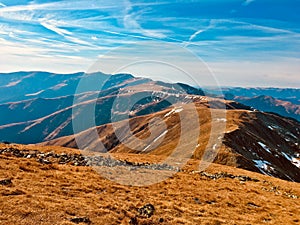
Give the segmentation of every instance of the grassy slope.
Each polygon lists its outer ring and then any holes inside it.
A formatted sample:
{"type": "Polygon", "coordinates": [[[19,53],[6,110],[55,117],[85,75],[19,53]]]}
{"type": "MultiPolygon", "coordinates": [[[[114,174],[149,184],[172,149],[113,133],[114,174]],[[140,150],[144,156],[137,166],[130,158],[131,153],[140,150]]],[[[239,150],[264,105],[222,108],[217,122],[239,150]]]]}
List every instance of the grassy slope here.
{"type": "MultiPolygon", "coordinates": [[[[95,224],[129,224],[130,219],[137,215],[137,209],[147,203],[151,203],[157,208],[152,218],[137,218],[138,224],[266,224],[300,224],[299,210],[300,212],[299,199],[294,199],[295,196],[300,196],[300,184],[289,182],[247,171],[230,167],[213,164],[206,170],[211,173],[226,172],[237,175],[245,175],[259,179],[259,182],[248,181],[242,182],[236,179],[224,178],[213,180],[191,171],[197,170],[197,160],[191,160],[183,172],[179,172],[174,176],[160,183],[144,187],[136,187],[124,186],[104,179],[90,167],[78,167],[67,165],[43,165],[32,159],[23,159],[0,155],[0,179],[13,178],[11,186],[0,186],[0,224],[6,225],[15,224],[73,224],[70,219],[76,217],[88,217],[95,224]]],[[[56,147],[46,147],[24,146],[14,146],[21,149],[37,149],[41,151],[48,151],[63,152],[70,151],[74,152],[78,151],[56,147]]],[[[156,161],[158,156],[141,156],[126,154],[118,157],[125,157],[133,161],[156,161]]],[[[2,148],[8,147],[2,144],[2,148]]]]}

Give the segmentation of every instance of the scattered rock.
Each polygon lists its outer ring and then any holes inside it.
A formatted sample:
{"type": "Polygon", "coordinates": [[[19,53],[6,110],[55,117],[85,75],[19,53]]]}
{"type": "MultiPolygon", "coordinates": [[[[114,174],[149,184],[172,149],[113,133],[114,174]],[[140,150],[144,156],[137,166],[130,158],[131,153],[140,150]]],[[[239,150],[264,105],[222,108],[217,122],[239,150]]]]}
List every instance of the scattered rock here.
{"type": "Polygon", "coordinates": [[[75,216],[77,214],[71,211],[67,210],[66,210],[66,213],[71,216],[75,216]]]}
{"type": "Polygon", "coordinates": [[[216,201],[212,200],[211,201],[207,201],[204,203],[211,204],[216,204],[216,201]]]}
{"type": "Polygon", "coordinates": [[[263,222],[267,223],[271,221],[271,219],[269,218],[265,218],[264,217],[263,222]]]}
{"type": "Polygon", "coordinates": [[[247,205],[251,207],[252,207],[256,208],[261,207],[252,202],[248,202],[247,205]]]}
{"type": "Polygon", "coordinates": [[[7,186],[8,185],[12,185],[12,178],[8,178],[10,179],[6,179],[0,180],[0,184],[3,185],[7,186]]]}
{"type": "Polygon", "coordinates": [[[293,193],[292,190],[284,191],[284,189],[283,189],[279,186],[274,185],[272,182],[264,181],[263,182],[263,183],[270,186],[271,187],[263,187],[261,188],[263,191],[272,192],[276,194],[277,195],[285,196],[285,197],[293,199],[299,199],[300,197],[293,193]]]}
{"type": "Polygon", "coordinates": [[[91,220],[87,217],[75,217],[71,219],[70,220],[70,221],[77,224],[82,223],[91,224],[91,220]]]}
{"type": "Polygon", "coordinates": [[[289,198],[293,199],[297,199],[300,197],[296,195],[291,193],[285,192],[284,195],[289,198]]]}
{"type": "Polygon", "coordinates": [[[139,216],[145,217],[149,218],[154,214],[155,208],[152,204],[149,203],[147,204],[142,207],[138,209],[139,216]]]}
{"type": "Polygon", "coordinates": [[[214,174],[208,173],[203,171],[201,172],[192,172],[194,173],[198,173],[202,176],[206,177],[210,179],[216,180],[218,179],[225,178],[236,179],[242,182],[250,181],[255,182],[259,182],[259,180],[255,178],[253,178],[243,175],[238,175],[238,176],[224,172],[222,172],[214,174]]]}
{"type": "Polygon", "coordinates": [[[200,204],[201,204],[201,203],[200,199],[196,197],[197,198],[194,198],[195,203],[200,204]]]}
{"type": "Polygon", "coordinates": [[[42,164],[51,164],[51,162],[49,160],[41,158],[39,158],[38,161],[39,162],[42,164]]]}
{"type": "Polygon", "coordinates": [[[159,223],[161,223],[165,221],[163,220],[165,219],[161,218],[159,219],[159,223]]]}
{"type": "Polygon", "coordinates": [[[70,164],[76,166],[102,166],[113,167],[122,166],[126,167],[130,170],[142,169],[157,170],[161,170],[174,171],[179,172],[180,168],[169,165],[164,163],[158,164],[131,162],[126,160],[122,161],[123,160],[117,160],[110,157],[96,156],[87,156],[80,154],[69,154],[65,153],[57,154],[53,152],[44,153],[37,150],[21,150],[12,148],[0,149],[0,154],[22,158],[35,158],[38,163],[45,164],[50,164],[54,163],[63,164],[70,164]]]}
{"type": "Polygon", "coordinates": [[[22,195],[27,194],[23,191],[18,189],[15,190],[3,193],[4,196],[11,196],[22,195]]]}
{"type": "Polygon", "coordinates": [[[136,217],[134,217],[130,219],[129,224],[134,225],[138,225],[138,221],[136,217]]]}

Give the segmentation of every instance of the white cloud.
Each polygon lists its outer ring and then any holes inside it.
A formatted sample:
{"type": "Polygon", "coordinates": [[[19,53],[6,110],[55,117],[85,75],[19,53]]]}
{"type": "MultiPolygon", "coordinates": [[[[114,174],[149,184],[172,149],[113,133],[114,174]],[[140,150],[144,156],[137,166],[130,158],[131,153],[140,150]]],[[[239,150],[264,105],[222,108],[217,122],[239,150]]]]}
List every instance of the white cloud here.
{"type": "Polygon", "coordinates": [[[134,30],[139,29],[141,28],[139,23],[134,19],[132,14],[126,14],[123,19],[124,25],[125,28],[130,30],[134,30]]]}
{"type": "Polygon", "coordinates": [[[19,5],[12,6],[3,8],[0,9],[1,12],[13,12],[26,11],[45,10],[49,11],[56,10],[63,10],[61,9],[68,10],[76,10],[97,9],[103,9],[114,8],[119,7],[113,4],[109,4],[108,1],[100,0],[96,1],[90,0],[77,0],[73,1],[64,1],[48,3],[37,4],[19,5]]]}
{"type": "Polygon", "coordinates": [[[95,46],[89,42],[87,41],[85,41],[73,36],[64,36],[66,39],[72,42],[80,45],[84,45],[94,47],[92,46],[96,47],[98,46],[95,46]]]}
{"type": "Polygon", "coordinates": [[[255,29],[265,31],[263,32],[278,33],[287,33],[292,34],[294,33],[294,34],[296,33],[291,31],[284,29],[276,28],[268,26],[256,25],[257,24],[244,23],[248,25],[250,29],[255,30],[255,29]]]}
{"type": "Polygon", "coordinates": [[[193,39],[197,37],[197,36],[205,31],[206,30],[199,30],[197,31],[190,36],[188,41],[187,42],[183,42],[185,48],[186,47],[187,47],[193,39]]]}
{"type": "Polygon", "coordinates": [[[132,4],[129,0],[124,0],[124,5],[125,7],[123,20],[124,28],[129,31],[136,33],[139,33],[144,36],[152,38],[156,38],[161,39],[166,37],[167,36],[163,33],[157,30],[151,29],[145,29],[142,27],[138,21],[138,15],[143,12],[141,11],[135,12],[131,12],[132,10],[133,5],[132,4]]]}
{"type": "Polygon", "coordinates": [[[91,39],[95,41],[99,39],[95,36],[92,36],[91,39]]]}
{"type": "Polygon", "coordinates": [[[0,3],[0,7],[6,7],[6,5],[1,2],[0,3]]]}
{"type": "Polygon", "coordinates": [[[214,27],[214,23],[213,21],[215,20],[210,20],[209,24],[208,26],[193,33],[189,38],[187,42],[182,42],[184,43],[184,47],[187,47],[192,41],[194,39],[199,35],[204,32],[214,27]]]}
{"type": "MultiPolygon", "coordinates": [[[[32,24],[36,24],[39,23],[46,28],[62,36],[70,41],[73,41],[79,44],[84,42],[79,37],[73,37],[69,38],[70,34],[66,29],[62,29],[61,26],[66,27],[79,27],[82,29],[104,30],[103,29],[118,33],[123,33],[120,35],[127,34],[128,37],[155,39],[161,39],[166,38],[166,31],[161,29],[146,29],[141,26],[139,22],[140,18],[139,18],[143,11],[139,11],[133,12],[133,6],[148,6],[161,4],[165,4],[164,2],[148,3],[132,3],[128,0],[122,1],[118,4],[103,0],[76,0],[71,2],[67,1],[54,2],[50,3],[36,4],[20,5],[0,8],[0,16],[12,20],[25,21],[32,24]],[[68,13],[67,10],[87,10],[90,9],[99,9],[99,16],[91,18],[73,18],[74,15],[68,13]],[[111,19],[122,19],[123,27],[119,27],[116,25],[112,25],[111,19]],[[108,13],[109,16],[103,16],[101,12],[108,13]],[[57,10],[63,10],[67,13],[62,14],[57,10]],[[44,16],[46,12],[50,12],[44,16]],[[59,22],[58,24],[54,22],[59,22]]],[[[88,45],[89,43],[85,42],[84,44],[88,45]]]]}
{"type": "MultiPolygon", "coordinates": [[[[215,64],[220,80],[224,82],[243,82],[241,75],[247,74],[249,84],[263,73],[270,78],[274,72],[274,79],[280,80],[280,74],[285,74],[283,69],[277,68],[278,73],[273,67],[271,61],[281,56],[299,57],[300,35],[297,30],[298,26],[284,22],[260,19],[209,19],[189,18],[170,16],[169,12],[158,12],[155,7],[146,7],[166,3],[161,1],[149,3],[145,2],[136,3],[126,0],[121,0],[117,5],[115,1],[99,0],[78,0],[70,1],[64,0],[40,4],[28,1],[28,5],[9,6],[4,8],[0,1],[0,16],[3,22],[0,26],[0,36],[6,39],[0,39],[1,63],[1,69],[6,70],[28,69],[49,70],[57,69],[51,65],[47,65],[47,60],[50,59],[49,64],[57,63],[59,69],[64,70],[73,69],[84,70],[85,62],[92,61],[97,55],[105,53],[115,47],[122,45],[128,45],[147,40],[163,40],[179,44],[177,46],[190,45],[190,49],[207,60],[214,59],[223,60],[224,64],[215,64]],[[212,32],[205,41],[199,41],[204,34],[208,29],[212,32]],[[268,59],[270,63],[259,64],[259,59],[268,59]],[[251,66],[237,61],[252,60],[251,66]],[[83,61],[73,68],[71,67],[81,60],[83,61]],[[83,10],[96,9],[91,13],[83,10]],[[257,75],[250,77],[251,70],[257,75]],[[262,68],[261,74],[256,68],[262,68]],[[62,68],[65,61],[66,63],[65,69],[62,68]],[[230,62],[236,58],[237,62],[230,62]],[[75,14],[72,10],[76,10],[75,14]]],[[[277,64],[282,66],[289,75],[289,79],[293,78],[297,81],[296,69],[289,62],[290,68],[281,62],[277,64]]],[[[255,0],[242,0],[237,4],[250,5],[255,0]]],[[[135,57],[139,54],[147,54],[142,48],[140,53],[134,51],[130,57],[135,57]]],[[[178,57],[178,54],[170,54],[165,57],[178,57]]],[[[149,72],[156,69],[149,66],[149,72]]]]}
{"type": "Polygon", "coordinates": [[[49,30],[50,30],[62,36],[68,35],[72,35],[72,33],[66,30],[59,28],[55,25],[54,26],[53,21],[46,20],[42,19],[40,23],[43,26],[49,30]]]}
{"type": "Polygon", "coordinates": [[[245,0],[243,3],[244,6],[247,6],[256,0],[245,0]]]}
{"type": "MultiPolygon", "coordinates": [[[[91,9],[108,10],[116,10],[118,13],[118,9],[122,10],[123,8],[124,10],[124,6],[121,2],[121,4],[117,4],[113,1],[101,0],[76,0],[72,1],[60,1],[48,3],[22,5],[9,6],[4,8],[0,8],[0,12],[9,12],[30,11],[43,10],[47,11],[70,10],[87,10],[91,9]]],[[[151,6],[164,4],[168,4],[170,2],[159,1],[161,2],[147,2],[135,3],[129,5],[131,6],[151,6]]]]}
{"type": "Polygon", "coordinates": [[[34,16],[33,12],[29,11],[15,11],[9,12],[2,9],[5,9],[10,7],[6,7],[4,8],[0,8],[0,17],[11,20],[15,20],[25,22],[31,22],[33,20],[33,16],[34,16]]]}
{"type": "Polygon", "coordinates": [[[206,30],[199,30],[197,31],[193,34],[190,36],[189,41],[191,41],[197,36],[206,30]]]}
{"type": "Polygon", "coordinates": [[[58,27],[58,26],[60,23],[59,22],[54,20],[40,19],[40,24],[49,30],[53,31],[54,32],[68,40],[72,42],[80,45],[93,46],[91,43],[80,39],[76,37],[75,38],[73,33],[69,31],[58,27]]]}

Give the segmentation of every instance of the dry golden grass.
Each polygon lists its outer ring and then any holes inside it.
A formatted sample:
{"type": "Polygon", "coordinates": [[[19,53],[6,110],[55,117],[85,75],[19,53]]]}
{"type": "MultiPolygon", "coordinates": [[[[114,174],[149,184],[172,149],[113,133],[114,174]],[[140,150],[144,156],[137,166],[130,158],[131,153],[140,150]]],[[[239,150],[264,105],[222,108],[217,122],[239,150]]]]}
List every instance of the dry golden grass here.
{"type": "MultiPolygon", "coordinates": [[[[259,182],[248,181],[242,182],[236,179],[224,178],[213,180],[194,172],[197,168],[198,160],[190,160],[184,171],[180,172],[163,182],[143,187],[124,186],[110,181],[103,178],[90,167],[78,167],[67,165],[43,165],[32,159],[24,159],[0,155],[0,180],[12,177],[12,186],[0,185],[0,224],[6,225],[73,224],[70,219],[76,217],[86,217],[90,219],[92,224],[107,225],[112,224],[129,224],[130,219],[137,215],[137,209],[148,203],[154,204],[156,210],[152,218],[137,218],[138,224],[277,224],[300,224],[300,208],[299,199],[292,198],[300,195],[300,183],[293,183],[235,168],[213,164],[206,171],[211,173],[225,172],[236,175],[245,175],[259,179],[259,182]]],[[[159,156],[122,154],[116,156],[133,161],[159,161],[159,156]]],[[[22,149],[37,149],[41,151],[53,151],[57,152],[76,151],[63,148],[27,146],[16,145],[15,147],[22,149]]]]}
{"type": "MultiPolygon", "coordinates": [[[[122,128],[122,122],[129,122],[131,130],[135,138],[143,139],[147,139],[151,134],[148,129],[150,121],[156,118],[162,119],[166,125],[168,131],[161,144],[152,150],[147,152],[140,152],[140,150],[135,150],[118,141],[118,139],[115,134],[115,129],[112,124],[107,124],[97,127],[99,138],[95,139],[91,133],[94,128],[82,132],[78,134],[59,138],[39,144],[41,145],[60,146],[64,146],[74,148],[78,148],[74,136],[80,137],[84,142],[88,148],[94,151],[98,151],[99,142],[103,143],[106,148],[111,152],[118,153],[140,153],[145,154],[158,155],[166,157],[173,153],[174,149],[178,146],[180,138],[182,138],[181,129],[181,123],[179,115],[175,113],[167,117],[164,116],[172,109],[167,109],[160,112],[144,116],[135,117],[127,121],[117,122],[115,126],[122,128]]],[[[197,147],[193,146],[194,150],[193,157],[197,159],[201,159],[204,152],[209,147],[208,145],[210,138],[218,138],[216,136],[223,134],[223,132],[229,133],[239,128],[242,122],[244,122],[247,117],[256,117],[246,110],[230,110],[225,112],[219,109],[210,109],[201,102],[196,108],[198,115],[198,121],[192,120],[184,124],[186,131],[185,135],[188,140],[184,140],[184,143],[194,142],[195,126],[194,122],[199,122],[199,134],[197,147]],[[213,113],[215,117],[228,121],[224,124],[218,121],[212,121],[211,114],[213,113]],[[215,129],[213,134],[212,127],[214,125],[215,129]],[[246,114],[247,116],[243,118],[246,114]]],[[[194,113],[194,107],[193,103],[188,105],[184,105],[184,116],[188,118],[194,113]]],[[[126,137],[127,142],[136,149],[142,149],[141,144],[143,143],[137,143],[129,138],[126,137]]],[[[159,130],[153,129],[152,133],[153,140],[160,135],[159,130]]],[[[227,146],[222,145],[221,152],[227,146]]],[[[235,163],[228,164],[235,166],[235,163]]],[[[231,151],[228,147],[227,151],[231,151]]]]}

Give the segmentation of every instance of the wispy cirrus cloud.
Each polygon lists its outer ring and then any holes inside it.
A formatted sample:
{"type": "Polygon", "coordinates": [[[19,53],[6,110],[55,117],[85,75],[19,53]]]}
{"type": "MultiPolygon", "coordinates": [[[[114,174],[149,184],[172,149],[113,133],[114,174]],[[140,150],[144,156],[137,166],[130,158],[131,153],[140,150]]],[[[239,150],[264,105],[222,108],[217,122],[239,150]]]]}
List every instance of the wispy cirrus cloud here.
{"type": "MultiPolygon", "coordinates": [[[[252,61],[256,63],[269,61],[288,56],[292,58],[300,58],[300,35],[299,14],[296,9],[296,0],[292,0],[288,2],[278,1],[273,1],[274,6],[265,12],[264,8],[269,6],[263,1],[246,0],[226,1],[216,0],[218,7],[207,0],[181,0],[177,1],[169,0],[158,1],[134,0],[109,1],[105,0],[59,0],[54,1],[36,0],[32,1],[0,0],[0,24],[1,52],[2,56],[1,68],[14,67],[13,60],[17,60],[21,65],[33,67],[33,62],[40,57],[42,67],[38,63],[34,64],[39,68],[45,68],[47,58],[58,64],[57,57],[62,61],[64,56],[67,64],[59,63],[62,70],[70,69],[73,61],[77,63],[80,58],[86,58],[79,64],[84,71],[83,62],[87,63],[110,50],[121,45],[131,45],[132,43],[150,40],[156,40],[175,43],[179,46],[185,46],[206,61],[222,61],[234,67],[240,61],[252,61]],[[248,8],[240,6],[251,4],[254,13],[249,14],[248,8]],[[233,18],[232,9],[236,10],[233,18]],[[236,64],[231,61],[236,60],[236,64]]],[[[290,67],[290,74],[298,74],[294,67],[290,67]]],[[[244,72],[240,67],[236,67],[236,74],[244,72]]],[[[129,55],[134,57],[135,51],[131,51],[129,55]]],[[[58,66],[46,68],[58,69],[58,66]]],[[[230,77],[229,71],[225,76],[230,77]]],[[[269,68],[270,74],[273,70],[269,68]]],[[[77,66],[73,68],[81,68],[77,66]]]]}
{"type": "Polygon", "coordinates": [[[212,21],[214,20],[211,20],[208,25],[209,26],[207,26],[203,28],[198,30],[192,34],[189,38],[187,42],[183,42],[184,46],[185,47],[186,47],[199,35],[204,32],[209,30],[210,29],[214,27],[212,26],[214,26],[212,21]]]}
{"type": "MultiPolygon", "coordinates": [[[[127,0],[121,1],[120,4],[114,4],[107,1],[86,0],[86,1],[79,0],[73,1],[62,1],[50,3],[11,6],[0,10],[0,16],[7,19],[25,21],[32,23],[39,23],[46,28],[55,32],[58,34],[64,31],[59,29],[61,28],[48,23],[47,21],[52,19],[39,18],[39,15],[47,13],[49,15],[53,14],[53,17],[63,17],[65,23],[70,22],[67,26],[74,27],[74,20],[72,12],[69,17],[67,11],[80,10],[78,11],[94,10],[98,12],[98,15],[93,15],[90,17],[85,17],[82,19],[75,18],[76,25],[86,29],[88,21],[92,21],[91,29],[101,29],[106,28],[113,32],[125,34],[141,38],[156,38],[161,39],[167,36],[163,33],[168,32],[162,29],[147,29],[142,27],[138,20],[143,10],[137,11],[132,11],[133,7],[145,7],[155,5],[165,4],[164,2],[154,3],[141,2],[139,3],[132,3],[127,0]],[[117,20],[122,19],[123,27],[113,26],[112,27],[111,20],[117,20]],[[57,12],[63,10],[67,12],[64,14],[57,13],[57,12]],[[101,16],[102,13],[106,14],[110,14],[110,16],[101,16]],[[99,19],[103,21],[101,25],[99,19]],[[42,23],[39,21],[44,20],[42,23]],[[106,25],[103,23],[107,22],[106,25]]],[[[79,40],[79,38],[75,38],[75,40],[79,40]]]]}
{"type": "Polygon", "coordinates": [[[73,1],[56,1],[48,3],[33,4],[29,2],[29,4],[23,5],[16,5],[3,8],[0,9],[1,12],[8,12],[29,11],[34,11],[38,10],[51,11],[55,11],[64,9],[65,10],[78,10],[99,9],[108,9],[119,8],[119,6],[108,1],[101,0],[97,1],[93,0],[77,0],[73,1]]]}
{"type": "Polygon", "coordinates": [[[59,28],[58,25],[57,21],[53,20],[48,20],[43,18],[43,19],[40,20],[40,24],[49,30],[52,31],[57,34],[61,36],[67,40],[69,41],[80,45],[93,46],[90,42],[86,41],[84,41],[76,37],[75,37],[73,33],[65,29],[59,28]]]}
{"type": "Polygon", "coordinates": [[[72,35],[72,33],[64,29],[59,28],[55,23],[56,22],[52,20],[48,20],[43,18],[43,19],[40,20],[40,24],[49,30],[50,30],[62,36],[68,35],[72,35]]]}
{"type": "Polygon", "coordinates": [[[137,33],[141,33],[143,36],[157,38],[164,38],[167,36],[164,34],[156,30],[146,29],[143,28],[138,21],[138,16],[143,10],[135,12],[132,12],[133,8],[133,7],[132,3],[128,0],[124,0],[124,3],[125,7],[123,20],[124,28],[128,30],[130,30],[137,33]]]}
{"type": "Polygon", "coordinates": [[[247,6],[256,0],[245,0],[243,3],[244,6],[247,6]]]}

